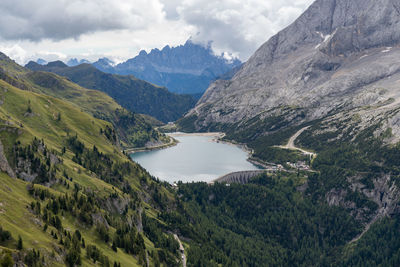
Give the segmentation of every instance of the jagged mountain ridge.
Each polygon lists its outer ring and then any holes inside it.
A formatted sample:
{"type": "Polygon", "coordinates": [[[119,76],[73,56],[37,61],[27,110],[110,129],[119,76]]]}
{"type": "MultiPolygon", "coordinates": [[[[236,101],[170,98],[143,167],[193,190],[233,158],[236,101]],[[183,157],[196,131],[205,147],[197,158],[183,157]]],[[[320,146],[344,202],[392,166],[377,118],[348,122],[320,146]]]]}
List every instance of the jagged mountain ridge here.
{"type": "Polygon", "coordinates": [[[400,42],[400,4],[393,0],[368,1],[328,0],[317,0],[291,25],[273,37],[258,49],[230,81],[217,81],[211,85],[193,110],[186,117],[197,117],[195,124],[197,129],[206,129],[216,123],[229,124],[259,116],[265,118],[281,114],[282,107],[298,108],[298,114],[302,113],[302,122],[324,117],[330,113],[383,102],[391,98],[396,99],[400,96],[397,91],[400,67],[399,61],[400,53],[398,46],[400,42]]]}
{"type": "Polygon", "coordinates": [[[175,47],[165,46],[162,50],[154,49],[149,53],[143,50],[139,54],[139,55],[113,67],[108,60],[103,59],[92,64],[103,72],[125,75],[131,74],[139,78],[161,86],[165,86],[171,91],[177,93],[196,94],[204,92],[210,83],[213,80],[241,64],[241,62],[237,59],[228,60],[221,56],[215,56],[210,46],[206,47],[196,44],[189,40],[185,44],[175,47]]]}

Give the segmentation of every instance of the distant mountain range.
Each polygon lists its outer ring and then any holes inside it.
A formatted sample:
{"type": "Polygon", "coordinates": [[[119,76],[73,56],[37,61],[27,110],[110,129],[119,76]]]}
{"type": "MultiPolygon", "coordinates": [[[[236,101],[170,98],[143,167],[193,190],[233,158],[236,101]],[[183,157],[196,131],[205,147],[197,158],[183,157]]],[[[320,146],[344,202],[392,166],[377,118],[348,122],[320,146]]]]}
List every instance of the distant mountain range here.
{"type": "MultiPolygon", "coordinates": [[[[85,63],[91,63],[90,61],[86,59],[82,59],[78,60],[77,58],[70,58],[65,64],[68,66],[76,66],[85,63]]],[[[45,65],[49,63],[49,62],[41,58],[38,58],[35,62],[40,65],[45,65]]]]}
{"type": "Polygon", "coordinates": [[[51,62],[46,65],[41,65],[31,60],[25,67],[33,71],[41,71],[52,72],[68,78],[72,81],[86,88],[93,89],[104,92],[110,96],[123,107],[132,112],[146,114],[154,117],[163,122],[175,121],[196,104],[196,100],[191,96],[187,95],[180,95],[170,92],[165,88],[156,86],[143,80],[140,80],[131,75],[126,76],[114,74],[105,73],[97,69],[93,66],[89,64],[81,64],[76,66],[70,67],[61,61],[57,61],[51,62]]]}
{"type": "MultiPolygon", "coordinates": [[[[232,78],[235,73],[241,68],[242,62],[236,58],[229,59],[221,55],[215,55],[210,45],[205,47],[188,40],[185,44],[175,47],[165,46],[162,50],[156,49],[152,49],[150,54],[143,50],[135,57],[121,63],[117,64],[110,59],[105,57],[99,59],[93,63],[86,59],[71,58],[64,63],[71,68],[85,63],[91,64],[99,70],[106,73],[124,75],[133,75],[138,78],[162,87],[166,87],[171,92],[181,94],[190,94],[195,96],[195,98],[200,98],[212,82],[218,79],[222,79],[226,80],[232,78]]],[[[40,65],[45,65],[49,62],[40,58],[35,61],[40,65]]]]}
{"type": "Polygon", "coordinates": [[[160,86],[165,86],[172,92],[190,94],[202,94],[206,90],[210,83],[231,70],[241,65],[241,61],[237,59],[230,60],[214,54],[210,46],[205,47],[194,43],[189,40],[185,44],[175,47],[165,46],[162,50],[154,49],[149,53],[143,50],[135,57],[114,66],[113,62],[107,58],[103,58],[93,63],[93,66],[104,72],[115,74],[126,75],[131,74],[139,78],[160,86]]]}

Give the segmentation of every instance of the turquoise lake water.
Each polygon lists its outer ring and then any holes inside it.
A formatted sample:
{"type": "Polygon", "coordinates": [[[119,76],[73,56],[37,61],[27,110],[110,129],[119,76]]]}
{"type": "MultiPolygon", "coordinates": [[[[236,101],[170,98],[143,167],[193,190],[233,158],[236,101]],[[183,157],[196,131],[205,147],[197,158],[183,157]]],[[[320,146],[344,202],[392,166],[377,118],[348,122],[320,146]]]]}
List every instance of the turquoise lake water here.
{"type": "Polygon", "coordinates": [[[202,181],[209,182],[223,175],[231,172],[247,170],[255,170],[259,168],[247,161],[248,153],[236,146],[228,144],[214,142],[211,140],[215,137],[205,136],[191,136],[183,136],[173,137],[179,141],[178,145],[166,149],[135,153],[131,154],[131,158],[149,171],[150,174],[160,179],[171,183],[179,181],[187,182],[198,181],[202,181]]]}

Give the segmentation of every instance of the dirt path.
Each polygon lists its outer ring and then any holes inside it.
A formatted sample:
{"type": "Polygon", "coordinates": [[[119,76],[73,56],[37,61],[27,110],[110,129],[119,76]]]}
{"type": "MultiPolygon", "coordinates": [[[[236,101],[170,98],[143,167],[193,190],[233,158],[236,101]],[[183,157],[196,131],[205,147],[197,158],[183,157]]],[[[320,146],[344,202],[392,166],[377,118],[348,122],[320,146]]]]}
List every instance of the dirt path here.
{"type": "Polygon", "coordinates": [[[184,252],[184,248],[179,238],[176,234],[174,234],[174,238],[178,241],[179,245],[179,250],[181,254],[182,266],[185,267],[186,267],[186,257],[184,252]]]}
{"type": "Polygon", "coordinates": [[[290,138],[287,144],[283,146],[277,146],[283,149],[296,150],[300,151],[301,152],[306,155],[311,155],[309,156],[316,157],[317,155],[318,154],[296,147],[295,144],[294,145],[296,139],[306,130],[311,126],[308,126],[303,128],[298,131],[291,137],[290,138]]]}

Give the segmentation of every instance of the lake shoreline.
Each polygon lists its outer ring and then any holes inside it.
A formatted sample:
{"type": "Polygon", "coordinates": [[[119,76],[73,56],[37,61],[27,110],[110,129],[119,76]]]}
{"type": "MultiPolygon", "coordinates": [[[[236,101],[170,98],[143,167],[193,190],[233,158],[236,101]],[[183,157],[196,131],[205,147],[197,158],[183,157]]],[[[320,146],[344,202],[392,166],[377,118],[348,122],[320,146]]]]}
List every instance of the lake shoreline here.
{"type": "Polygon", "coordinates": [[[238,143],[232,140],[224,140],[216,139],[215,142],[219,143],[223,143],[229,145],[237,146],[238,147],[244,151],[247,152],[248,156],[247,161],[249,162],[260,169],[261,170],[271,170],[271,166],[277,166],[276,164],[265,162],[258,158],[254,157],[254,149],[249,148],[247,145],[248,144],[238,143]]]}
{"type": "Polygon", "coordinates": [[[158,150],[169,148],[175,146],[180,142],[173,137],[188,136],[205,136],[216,137],[211,140],[217,142],[224,142],[219,140],[219,138],[221,138],[225,136],[225,134],[221,132],[196,133],[195,133],[194,133],[172,132],[174,133],[166,133],[166,135],[170,137],[170,142],[159,145],[153,146],[144,147],[136,148],[132,148],[124,149],[123,151],[128,154],[133,154],[138,152],[142,152],[158,150]]]}
{"type": "Polygon", "coordinates": [[[179,142],[179,141],[170,136],[170,141],[169,143],[165,143],[160,145],[144,147],[136,148],[130,148],[123,150],[126,153],[130,155],[135,153],[142,152],[157,150],[165,149],[171,147],[176,146],[179,142]]]}

